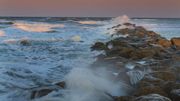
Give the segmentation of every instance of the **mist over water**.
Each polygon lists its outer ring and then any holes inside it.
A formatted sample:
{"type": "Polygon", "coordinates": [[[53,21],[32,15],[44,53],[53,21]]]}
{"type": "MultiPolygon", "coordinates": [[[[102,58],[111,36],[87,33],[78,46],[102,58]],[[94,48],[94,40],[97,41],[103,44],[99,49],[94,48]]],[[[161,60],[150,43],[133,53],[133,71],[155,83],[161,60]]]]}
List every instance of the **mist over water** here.
{"type": "MultiPolygon", "coordinates": [[[[107,19],[101,18],[95,20],[93,19],[85,19],[81,20],[73,18],[74,19],[63,20],[50,18],[32,19],[11,20],[3,19],[3,24],[0,24],[2,26],[0,33],[0,96],[0,101],[29,101],[28,97],[29,97],[31,89],[32,88],[40,87],[54,84],[55,82],[64,81],[68,84],[64,90],[55,91],[44,97],[40,98],[34,99],[34,101],[111,101],[113,96],[126,95],[133,89],[121,79],[115,79],[118,75],[119,71],[110,70],[105,67],[91,67],[91,64],[96,60],[95,57],[99,52],[91,52],[90,48],[93,43],[97,41],[104,41],[109,40],[110,34],[104,34],[110,31],[106,29],[115,25],[124,23],[128,22],[132,22],[139,25],[145,25],[149,29],[157,31],[166,37],[170,37],[179,36],[178,31],[179,33],[180,20],[166,19],[167,20],[155,19],[131,19],[124,15],[116,18],[111,18],[107,19]],[[4,24],[5,20],[7,22],[11,22],[14,24],[4,24]]],[[[144,74],[138,71],[133,72],[128,72],[128,75],[132,77],[136,77],[136,79],[131,79],[131,83],[136,83],[144,74]],[[138,76],[137,73],[134,72],[138,72],[138,76]]],[[[127,68],[133,69],[133,65],[127,65],[127,68]]]]}

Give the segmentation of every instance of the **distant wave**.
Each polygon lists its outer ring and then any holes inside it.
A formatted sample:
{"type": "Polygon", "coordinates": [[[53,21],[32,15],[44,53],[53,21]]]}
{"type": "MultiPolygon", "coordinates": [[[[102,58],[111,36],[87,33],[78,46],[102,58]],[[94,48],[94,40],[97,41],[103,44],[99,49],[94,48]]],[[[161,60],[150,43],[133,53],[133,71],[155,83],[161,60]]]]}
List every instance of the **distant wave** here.
{"type": "Polygon", "coordinates": [[[52,28],[62,28],[66,26],[62,24],[55,24],[41,23],[34,23],[20,22],[16,22],[13,24],[14,26],[15,27],[22,30],[30,32],[49,32],[53,31],[52,28]]]}
{"type": "Polygon", "coordinates": [[[39,38],[33,39],[26,37],[18,39],[7,39],[3,41],[3,43],[10,44],[15,44],[23,42],[30,43],[28,44],[35,43],[45,43],[58,42],[67,41],[80,42],[81,41],[81,37],[78,35],[77,35],[70,37],[70,38],[65,40],[61,38],[52,38],[42,39],[44,38],[38,39],[39,38]]]}
{"type": "Polygon", "coordinates": [[[90,21],[76,21],[80,24],[84,24],[91,25],[102,24],[101,21],[94,21],[88,20],[90,21]]]}
{"type": "Polygon", "coordinates": [[[0,20],[0,24],[5,25],[9,25],[13,24],[13,22],[1,19],[0,20]]]}

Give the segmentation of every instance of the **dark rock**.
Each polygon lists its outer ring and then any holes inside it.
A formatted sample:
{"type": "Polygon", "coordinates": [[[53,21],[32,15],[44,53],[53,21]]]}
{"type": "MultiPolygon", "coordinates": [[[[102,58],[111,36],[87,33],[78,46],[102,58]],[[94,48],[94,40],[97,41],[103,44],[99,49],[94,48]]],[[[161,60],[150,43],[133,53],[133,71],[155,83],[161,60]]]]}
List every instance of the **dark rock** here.
{"type": "Polygon", "coordinates": [[[31,95],[31,99],[33,99],[45,96],[52,92],[54,89],[46,88],[41,89],[32,91],[31,95]]]}
{"type": "Polygon", "coordinates": [[[141,80],[139,84],[140,88],[144,87],[153,86],[160,86],[165,82],[163,80],[156,78],[155,78],[150,75],[145,75],[143,79],[141,80]]]}
{"type": "Polygon", "coordinates": [[[149,75],[151,75],[156,78],[166,81],[176,81],[176,77],[174,73],[169,71],[164,71],[160,72],[162,71],[156,71],[158,72],[154,72],[149,75]]]}
{"type": "Polygon", "coordinates": [[[130,96],[121,96],[119,97],[114,97],[114,101],[134,101],[132,100],[136,97],[130,96]]]}
{"type": "Polygon", "coordinates": [[[158,94],[148,94],[150,95],[141,96],[134,99],[133,101],[171,101],[169,98],[162,96],[158,94]]]}
{"type": "Polygon", "coordinates": [[[154,93],[159,94],[163,96],[169,96],[165,93],[167,92],[162,91],[164,90],[158,86],[145,86],[147,87],[142,87],[137,90],[134,95],[137,96],[139,96],[146,95],[154,93]]]}
{"type": "Polygon", "coordinates": [[[180,101],[180,89],[175,89],[173,90],[172,90],[170,94],[172,94],[170,96],[172,100],[173,101],[180,101]]]}
{"type": "Polygon", "coordinates": [[[166,82],[162,84],[162,87],[166,93],[170,96],[171,95],[171,91],[175,89],[180,89],[180,83],[172,82],[173,81],[170,82],[166,82]]]}
{"type": "Polygon", "coordinates": [[[105,44],[101,42],[96,42],[91,48],[91,50],[106,50],[107,48],[105,44]]]}
{"type": "Polygon", "coordinates": [[[121,34],[122,35],[127,35],[125,34],[129,35],[135,33],[135,30],[134,29],[124,28],[125,29],[121,29],[117,31],[117,35],[121,34]]]}
{"type": "Polygon", "coordinates": [[[31,42],[27,39],[22,39],[24,40],[20,40],[20,44],[24,46],[30,46],[31,44],[31,42]]]}
{"type": "Polygon", "coordinates": [[[54,85],[56,85],[62,88],[65,88],[66,84],[63,80],[62,82],[59,82],[54,85]]]}
{"type": "Polygon", "coordinates": [[[124,23],[123,25],[128,26],[134,26],[135,28],[135,24],[128,23],[124,23]]]}

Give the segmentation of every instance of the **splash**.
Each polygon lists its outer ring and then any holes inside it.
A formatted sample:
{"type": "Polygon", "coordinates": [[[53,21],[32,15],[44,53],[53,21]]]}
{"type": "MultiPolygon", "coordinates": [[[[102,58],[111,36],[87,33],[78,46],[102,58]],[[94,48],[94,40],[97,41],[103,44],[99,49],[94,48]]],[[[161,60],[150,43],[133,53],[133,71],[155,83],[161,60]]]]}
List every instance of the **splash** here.
{"type": "Polygon", "coordinates": [[[111,75],[107,70],[103,69],[96,69],[95,71],[87,68],[76,68],[71,71],[71,73],[66,77],[67,89],[71,90],[70,91],[70,94],[65,96],[67,100],[64,101],[113,101],[112,95],[113,96],[121,96],[126,95],[126,89],[127,91],[126,85],[119,81],[115,81],[111,75]]]}
{"type": "Polygon", "coordinates": [[[0,31],[0,37],[1,37],[5,36],[5,32],[1,30],[0,31]]]}
{"type": "Polygon", "coordinates": [[[71,40],[77,42],[81,41],[81,37],[78,35],[76,35],[72,37],[71,40]]]}
{"type": "MultiPolygon", "coordinates": [[[[120,16],[112,19],[110,23],[111,26],[109,26],[107,33],[111,35],[116,34],[116,30],[128,28],[129,29],[134,29],[134,25],[133,24],[131,25],[124,25],[128,23],[128,24],[133,23],[130,18],[126,15],[122,15],[124,16],[120,16]]],[[[122,35],[124,36],[118,36],[121,37],[128,37],[125,35],[126,36],[122,35]]]]}
{"type": "Polygon", "coordinates": [[[121,82],[114,79],[113,78],[111,73],[104,69],[98,69],[94,70],[87,68],[75,68],[71,70],[71,72],[65,77],[66,87],[65,92],[62,94],[63,96],[55,98],[53,95],[53,94],[42,98],[41,100],[37,99],[35,100],[38,101],[78,101],[113,101],[112,95],[113,96],[122,96],[127,95],[126,90],[128,89],[127,85],[121,82]]]}
{"type": "Polygon", "coordinates": [[[122,15],[124,16],[120,16],[113,19],[112,20],[113,23],[116,24],[130,23],[132,22],[128,16],[126,15],[122,15]]]}
{"type": "Polygon", "coordinates": [[[53,31],[52,28],[58,28],[56,27],[61,28],[66,27],[62,24],[54,24],[40,23],[34,23],[20,22],[15,22],[17,23],[13,24],[16,28],[26,31],[31,32],[48,32],[53,31]]]}

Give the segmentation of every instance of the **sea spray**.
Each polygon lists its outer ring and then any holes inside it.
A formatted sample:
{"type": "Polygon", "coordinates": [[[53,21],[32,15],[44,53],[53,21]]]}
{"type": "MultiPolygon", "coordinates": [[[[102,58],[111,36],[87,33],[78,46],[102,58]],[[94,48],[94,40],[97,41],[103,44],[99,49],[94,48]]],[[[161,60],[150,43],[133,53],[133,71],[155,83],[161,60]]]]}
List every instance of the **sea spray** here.
{"type": "Polygon", "coordinates": [[[126,95],[126,90],[125,90],[122,82],[118,81],[114,81],[113,78],[110,73],[111,73],[104,69],[96,69],[95,71],[91,69],[85,68],[74,68],[67,76],[65,79],[65,80],[67,84],[67,88],[70,92],[70,94],[66,96],[68,97],[66,98],[70,98],[70,99],[66,101],[107,101],[111,101],[112,99],[111,96],[118,96],[122,95],[126,95]],[[108,95],[112,95],[110,96],[108,95]]]}
{"type": "MultiPolygon", "coordinates": [[[[108,26],[108,30],[107,33],[111,35],[115,34],[117,29],[123,29],[127,28],[130,29],[134,29],[134,26],[127,26],[123,24],[128,23],[132,23],[132,20],[126,15],[122,15],[124,16],[115,17],[117,18],[112,18],[111,22],[110,20],[110,25],[112,26],[108,26]]],[[[123,36],[122,34],[122,37],[126,37],[126,35],[123,36]]]]}
{"type": "Polygon", "coordinates": [[[126,23],[131,23],[132,22],[130,18],[126,15],[122,15],[124,16],[119,16],[115,18],[112,19],[112,23],[116,25],[126,23]]]}
{"type": "Polygon", "coordinates": [[[73,68],[69,74],[65,76],[66,87],[65,89],[61,91],[61,93],[64,92],[63,95],[64,96],[53,97],[47,96],[43,98],[40,98],[41,100],[38,99],[34,101],[45,101],[43,100],[50,101],[113,101],[113,96],[120,96],[127,95],[127,92],[125,91],[129,90],[128,86],[124,83],[120,81],[115,81],[117,80],[113,79],[112,72],[105,70],[107,69],[102,68],[93,70],[89,68],[73,68]],[[60,100],[57,100],[58,99],[60,100]]]}

